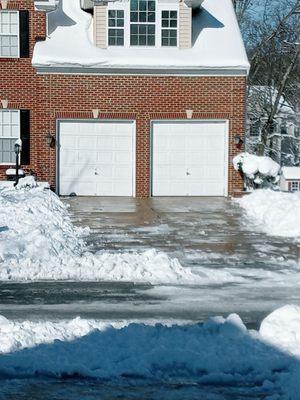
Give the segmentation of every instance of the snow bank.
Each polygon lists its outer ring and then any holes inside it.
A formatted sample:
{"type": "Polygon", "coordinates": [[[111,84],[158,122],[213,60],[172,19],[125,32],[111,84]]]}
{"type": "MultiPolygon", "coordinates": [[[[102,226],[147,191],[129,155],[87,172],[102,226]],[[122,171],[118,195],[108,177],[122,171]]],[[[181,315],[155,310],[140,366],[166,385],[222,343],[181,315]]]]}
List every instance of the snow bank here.
{"type": "Polygon", "coordinates": [[[248,178],[253,179],[257,178],[258,173],[264,177],[268,177],[275,178],[278,176],[280,170],[280,166],[274,161],[269,157],[257,156],[246,152],[238,155],[233,159],[233,165],[236,170],[241,170],[248,178]]]}
{"type": "Polygon", "coordinates": [[[170,259],[166,254],[151,250],[140,253],[117,253],[99,252],[95,254],[89,253],[84,242],[84,237],[89,233],[87,229],[76,228],[72,223],[66,207],[54,193],[41,187],[36,187],[26,178],[18,186],[18,190],[11,188],[0,189],[0,280],[79,280],[126,281],[160,283],[197,283],[202,279],[188,268],[183,268],[176,259],[170,259]]]}
{"type": "Polygon", "coordinates": [[[300,193],[287,193],[277,192],[270,190],[257,190],[250,194],[235,200],[246,212],[248,222],[256,229],[264,232],[270,235],[288,237],[300,237],[300,193]]]}
{"type": "MultiPolygon", "coordinates": [[[[226,385],[252,388],[254,394],[262,391],[266,399],[296,400],[299,392],[299,364],[300,360],[296,358],[291,345],[291,353],[287,353],[283,345],[286,341],[285,335],[299,334],[300,309],[292,306],[287,306],[270,315],[262,324],[260,331],[248,331],[238,315],[232,314],[226,318],[215,317],[202,324],[180,326],[176,325],[167,326],[163,324],[150,325],[121,322],[111,324],[77,318],[71,321],[53,322],[14,322],[0,317],[0,375],[8,377],[18,377],[23,378],[41,376],[79,376],[93,378],[118,380],[124,378],[153,380],[175,382],[197,382],[197,384],[226,385]],[[272,340],[272,329],[276,336],[276,340],[272,340]]],[[[293,337],[293,342],[299,349],[300,337],[293,337]]]]}

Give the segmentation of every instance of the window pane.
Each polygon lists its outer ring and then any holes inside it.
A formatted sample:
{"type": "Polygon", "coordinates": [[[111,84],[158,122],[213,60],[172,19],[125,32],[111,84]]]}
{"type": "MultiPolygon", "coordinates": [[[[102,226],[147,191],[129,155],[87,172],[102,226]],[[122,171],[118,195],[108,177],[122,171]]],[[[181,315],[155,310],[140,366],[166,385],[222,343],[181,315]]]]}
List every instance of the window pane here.
{"type": "Polygon", "coordinates": [[[172,27],[176,28],[177,26],[177,20],[170,20],[170,27],[172,27]]]}
{"type": "Polygon", "coordinates": [[[136,12],[131,12],[130,15],[131,22],[137,22],[138,20],[138,13],[136,12]]]}
{"type": "Polygon", "coordinates": [[[155,25],[148,25],[148,33],[151,34],[155,34],[155,25]]]}
{"type": "Polygon", "coordinates": [[[148,1],[148,10],[151,11],[155,11],[155,1],[148,1]]]}
{"type": "Polygon", "coordinates": [[[138,10],[138,0],[131,0],[130,7],[131,10],[134,11],[138,10]]]}
{"type": "Polygon", "coordinates": [[[122,10],[117,10],[117,18],[122,18],[123,20],[124,16],[124,11],[122,10]]]}
{"type": "Polygon", "coordinates": [[[162,11],[162,18],[164,19],[168,19],[169,17],[169,11],[162,11]]]}
{"type": "Polygon", "coordinates": [[[175,38],[171,38],[170,41],[170,46],[177,46],[177,39],[175,38]]]}
{"type": "Polygon", "coordinates": [[[136,35],[131,35],[130,40],[130,44],[133,45],[138,45],[138,36],[136,35]]]}
{"type": "Polygon", "coordinates": [[[109,19],[108,21],[108,25],[111,26],[115,26],[115,20],[113,19],[109,19]]]}
{"type": "Polygon", "coordinates": [[[147,13],[145,12],[139,12],[139,22],[146,22],[146,17],[147,13]]]}
{"type": "Polygon", "coordinates": [[[18,138],[13,138],[11,139],[0,139],[0,163],[13,163],[15,162],[14,145],[14,144],[17,139],[18,138]]]}
{"type": "Polygon", "coordinates": [[[173,19],[177,19],[177,11],[170,11],[170,18],[173,19]]]}
{"type": "Polygon", "coordinates": [[[148,15],[148,22],[155,22],[155,12],[149,12],[148,15]]]}
{"type": "Polygon", "coordinates": [[[108,43],[110,46],[119,45],[123,45],[124,43],[124,30],[122,29],[109,29],[108,34],[108,43]]]}
{"type": "Polygon", "coordinates": [[[152,36],[148,36],[148,45],[153,46],[155,46],[155,36],[151,35],[152,36]]]}
{"type": "Polygon", "coordinates": [[[134,24],[132,24],[130,28],[131,34],[138,34],[138,25],[134,24]]]}
{"type": "Polygon", "coordinates": [[[146,11],[147,7],[147,2],[144,0],[140,0],[139,3],[139,11],[146,11]]]}
{"type": "Polygon", "coordinates": [[[115,10],[109,10],[109,15],[108,13],[109,17],[110,18],[115,18],[115,10]]]}

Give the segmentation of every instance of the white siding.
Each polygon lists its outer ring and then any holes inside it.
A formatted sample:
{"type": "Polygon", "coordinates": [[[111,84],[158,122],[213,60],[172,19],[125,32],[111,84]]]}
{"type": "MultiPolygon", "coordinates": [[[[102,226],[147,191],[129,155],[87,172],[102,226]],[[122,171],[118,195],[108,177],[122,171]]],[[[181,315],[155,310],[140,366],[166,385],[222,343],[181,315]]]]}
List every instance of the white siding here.
{"type": "Polygon", "coordinates": [[[192,47],[192,10],[191,8],[186,6],[184,2],[180,2],[179,9],[179,48],[183,49],[187,49],[192,47]]]}
{"type": "Polygon", "coordinates": [[[106,48],[107,46],[107,5],[99,5],[94,7],[94,43],[97,47],[102,48],[106,48]]]}

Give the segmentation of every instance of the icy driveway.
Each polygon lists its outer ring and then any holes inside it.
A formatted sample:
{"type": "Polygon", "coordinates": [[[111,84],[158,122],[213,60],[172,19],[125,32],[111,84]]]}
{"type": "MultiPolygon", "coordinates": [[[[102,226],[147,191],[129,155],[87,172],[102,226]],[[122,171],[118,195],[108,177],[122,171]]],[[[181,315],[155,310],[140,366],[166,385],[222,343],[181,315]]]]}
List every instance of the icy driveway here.
{"type": "MultiPolygon", "coordinates": [[[[123,312],[127,316],[138,317],[173,318],[199,320],[215,314],[239,313],[246,322],[256,325],[264,316],[277,307],[289,303],[300,304],[299,253],[297,246],[291,239],[271,237],[255,232],[245,225],[245,217],[241,209],[230,200],[219,198],[156,198],[143,200],[124,198],[73,198],[65,200],[71,207],[75,223],[84,226],[88,226],[93,230],[88,242],[93,250],[116,250],[127,251],[153,248],[164,251],[172,257],[177,257],[183,266],[206,267],[212,280],[208,285],[193,287],[160,287],[155,289],[141,290],[145,297],[141,300],[141,292],[137,289],[136,296],[131,297],[132,291],[128,291],[134,306],[129,313],[126,302],[110,304],[108,310],[120,317],[123,312]],[[237,283],[226,283],[228,274],[237,276],[237,283]],[[161,302],[156,296],[165,300],[161,302]]],[[[106,289],[109,296],[112,290],[106,289]]]]}
{"type": "Polygon", "coordinates": [[[91,227],[91,234],[88,238],[91,251],[103,250],[108,251],[142,251],[154,248],[177,258],[183,266],[189,266],[199,273],[202,283],[193,285],[162,285],[152,286],[147,284],[91,282],[37,282],[24,284],[18,283],[2,283],[0,292],[1,314],[9,318],[28,319],[65,319],[77,317],[111,320],[169,320],[202,321],[213,315],[227,315],[233,312],[238,313],[249,327],[256,327],[267,314],[276,308],[289,303],[300,305],[300,275],[297,245],[290,239],[271,237],[255,232],[245,225],[245,217],[241,209],[230,200],[219,198],[160,198],[143,200],[124,198],[68,198],[63,200],[69,204],[75,224],[91,227]]]}

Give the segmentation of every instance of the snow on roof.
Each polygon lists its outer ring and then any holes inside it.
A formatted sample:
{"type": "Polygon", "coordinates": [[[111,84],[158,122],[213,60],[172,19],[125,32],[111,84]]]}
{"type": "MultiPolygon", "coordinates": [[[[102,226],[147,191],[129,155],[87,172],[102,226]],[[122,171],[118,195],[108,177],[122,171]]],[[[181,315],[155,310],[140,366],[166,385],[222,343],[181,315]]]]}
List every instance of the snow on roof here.
{"type": "Polygon", "coordinates": [[[294,179],[296,180],[300,180],[300,167],[282,167],[282,174],[284,178],[290,180],[294,179]]]}
{"type": "Polygon", "coordinates": [[[168,48],[112,47],[101,49],[92,44],[92,16],[80,9],[80,0],[61,0],[60,8],[49,14],[49,24],[55,25],[45,41],[36,43],[32,62],[34,67],[81,67],[105,69],[109,68],[138,69],[171,69],[190,70],[213,69],[241,70],[246,73],[249,69],[249,64],[231,0],[204,0],[202,7],[193,17],[193,47],[189,49],[168,48]]]}

